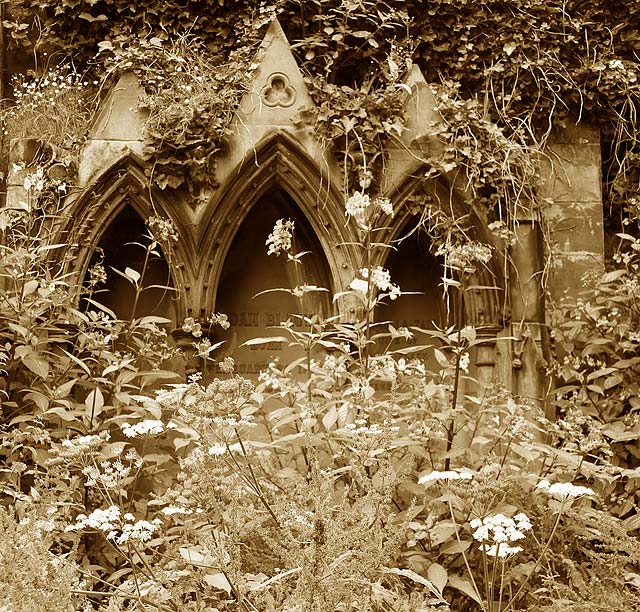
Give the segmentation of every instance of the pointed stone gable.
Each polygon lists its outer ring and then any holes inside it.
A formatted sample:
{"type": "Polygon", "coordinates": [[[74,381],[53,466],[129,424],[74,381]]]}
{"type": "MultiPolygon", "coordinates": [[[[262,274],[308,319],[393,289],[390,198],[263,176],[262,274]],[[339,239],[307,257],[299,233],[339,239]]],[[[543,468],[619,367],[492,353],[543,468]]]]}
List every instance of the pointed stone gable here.
{"type": "Polygon", "coordinates": [[[143,151],[145,113],[138,108],[139,99],[143,91],[136,75],[132,72],[124,72],[102,103],[82,154],[78,172],[80,186],[84,187],[102,171],[130,152],[141,155],[143,151]]]}
{"type": "Polygon", "coordinates": [[[322,154],[319,147],[312,137],[309,128],[300,122],[300,116],[302,112],[315,106],[296,62],[291,52],[289,43],[278,21],[274,19],[270,24],[257,56],[258,66],[249,85],[249,89],[242,99],[231,129],[233,135],[229,139],[226,154],[220,157],[215,175],[221,184],[225,182],[241,160],[262,140],[272,131],[285,131],[296,139],[303,149],[315,159],[321,162],[322,154]]]}
{"type": "Polygon", "coordinates": [[[437,154],[439,143],[430,133],[432,126],[443,121],[442,117],[438,111],[436,105],[435,97],[418,66],[414,64],[405,83],[407,90],[411,92],[406,103],[405,129],[400,137],[395,138],[388,148],[388,157],[387,170],[385,178],[385,191],[390,191],[402,181],[405,176],[416,168],[427,155],[437,154]]]}
{"type": "Polygon", "coordinates": [[[291,52],[289,43],[278,21],[274,19],[270,25],[258,53],[259,66],[250,85],[249,90],[242,100],[236,116],[241,125],[247,126],[258,140],[271,128],[284,128],[290,130],[294,127],[294,121],[301,110],[314,106],[299,68],[291,52]],[[255,130],[260,125],[264,130],[255,130]]]}

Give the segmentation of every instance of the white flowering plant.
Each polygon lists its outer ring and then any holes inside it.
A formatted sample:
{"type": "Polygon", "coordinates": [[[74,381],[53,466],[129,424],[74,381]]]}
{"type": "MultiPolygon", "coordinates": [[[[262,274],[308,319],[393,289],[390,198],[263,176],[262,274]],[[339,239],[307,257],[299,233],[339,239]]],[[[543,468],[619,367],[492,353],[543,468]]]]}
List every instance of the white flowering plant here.
{"type": "Polygon", "coordinates": [[[66,156],[74,157],[83,143],[96,112],[99,99],[99,82],[87,74],[79,74],[72,64],[61,63],[43,70],[14,75],[11,80],[13,99],[12,103],[5,105],[0,113],[3,134],[8,134],[12,138],[36,139],[55,148],[62,159],[66,156]]]}
{"type": "Polygon", "coordinates": [[[555,426],[564,448],[582,456],[587,465],[606,459],[624,471],[628,478],[611,482],[604,495],[612,511],[625,520],[635,521],[639,501],[637,471],[640,466],[636,447],[640,436],[640,404],[637,379],[640,343],[640,313],[638,309],[640,262],[638,254],[640,243],[636,237],[639,209],[635,190],[630,194],[626,191],[626,215],[623,220],[624,233],[618,234],[618,249],[612,254],[611,269],[601,275],[590,275],[583,280],[592,290],[583,296],[569,297],[557,306],[553,338],[556,350],[550,370],[559,382],[555,399],[559,417],[555,426]]]}
{"type": "MultiPolygon", "coordinates": [[[[474,267],[487,263],[488,249],[452,250],[448,263],[457,284],[447,285],[455,308],[447,325],[428,329],[395,327],[376,318],[381,302],[404,297],[388,271],[375,263],[376,233],[394,208],[375,197],[363,198],[364,189],[346,212],[363,236],[362,260],[347,291],[335,297],[355,306],[355,316],[349,321],[314,314],[281,324],[278,338],[292,350],[290,363],[271,362],[254,381],[238,375],[232,358],[219,359],[211,327],[228,328],[229,320],[219,312],[202,321],[188,317],[181,325],[200,358],[201,375],[157,389],[170,373],[159,369],[170,354],[157,320],[142,317],[134,300],[131,321],[118,320],[96,305],[105,274],[98,265],[86,279],[92,307],[79,315],[78,330],[57,354],[44,339],[34,344],[29,335],[7,348],[7,370],[12,378],[8,391],[9,430],[2,436],[3,488],[15,513],[46,534],[53,560],[81,578],[71,584],[69,597],[86,600],[87,610],[136,609],[201,611],[206,609],[334,612],[338,610],[399,611],[551,611],[559,598],[586,612],[582,590],[594,598],[603,592],[622,609],[635,609],[639,555],[634,537],[601,506],[601,493],[625,475],[603,460],[596,462],[566,442],[569,430],[550,426],[537,407],[475,380],[475,355],[483,340],[481,330],[461,323],[459,299],[450,293],[467,291],[474,267]],[[217,379],[205,368],[212,360],[219,361],[217,379]],[[155,326],[158,343],[151,346],[146,334],[155,326]]],[[[304,282],[305,254],[295,252],[295,226],[283,220],[264,248],[286,255],[300,282],[289,291],[304,313],[323,289],[304,282]]],[[[37,312],[68,316],[62,304],[44,310],[40,287],[26,285],[47,269],[14,267],[15,257],[6,263],[15,295],[22,295],[37,312]]],[[[174,231],[163,219],[149,221],[148,258],[171,248],[174,231]]],[[[12,316],[28,317],[8,329],[20,336],[19,324],[34,333],[36,319],[16,303],[12,316]]],[[[144,289],[144,271],[123,271],[138,297],[144,289]]],[[[60,319],[47,315],[48,340],[60,319]]],[[[39,174],[34,173],[28,189],[38,190],[39,174]]],[[[274,341],[259,337],[248,344],[274,341]]]]}

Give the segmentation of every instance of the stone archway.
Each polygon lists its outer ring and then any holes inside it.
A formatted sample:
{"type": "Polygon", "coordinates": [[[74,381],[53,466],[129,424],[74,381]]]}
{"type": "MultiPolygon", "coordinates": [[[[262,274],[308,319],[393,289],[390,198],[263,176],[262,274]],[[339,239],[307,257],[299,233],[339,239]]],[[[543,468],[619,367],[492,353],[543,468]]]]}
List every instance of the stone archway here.
{"type": "Polygon", "coordinates": [[[276,342],[241,347],[243,343],[254,338],[284,335],[276,326],[289,320],[293,329],[306,329],[300,314],[311,318],[315,315],[326,317],[331,314],[331,278],[327,259],[315,234],[294,200],[283,189],[275,188],[263,194],[247,214],[234,237],[225,259],[216,293],[215,311],[225,313],[231,325],[230,329],[219,334],[219,339],[226,341],[221,353],[235,357],[238,374],[253,376],[265,369],[270,361],[277,360],[286,364],[300,356],[300,350],[287,348],[286,343],[276,342]],[[288,260],[286,255],[267,255],[266,240],[277,220],[284,218],[295,223],[294,251],[307,252],[297,264],[288,260]],[[326,288],[327,292],[312,292],[299,297],[285,291],[272,291],[276,289],[292,289],[303,285],[313,285],[326,288]]]}
{"type": "MultiPolygon", "coordinates": [[[[154,271],[155,280],[170,278],[177,290],[190,286],[189,278],[193,277],[192,263],[195,259],[192,254],[194,249],[186,223],[156,190],[150,188],[144,169],[144,161],[132,154],[128,154],[117,161],[84,190],[80,197],[68,203],[56,231],[60,241],[71,245],[65,254],[63,263],[66,270],[77,278],[79,288],[91,264],[96,261],[95,251],[111,236],[127,253],[118,254],[114,244],[106,246],[112,251],[111,260],[125,264],[127,256],[134,256],[125,245],[133,238],[140,241],[140,231],[145,232],[145,220],[152,215],[171,220],[178,230],[180,240],[170,253],[162,253],[166,263],[166,271],[161,270],[162,265],[154,271]],[[114,233],[114,228],[124,222],[121,230],[114,233]]],[[[177,323],[186,316],[186,304],[181,292],[176,292],[169,304],[164,297],[159,299],[164,305],[161,309],[177,323]]],[[[150,310],[154,310],[152,297],[147,305],[150,310]]],[[[119,298],[113,298],[112,305],[116,304],[119,298]]]]}

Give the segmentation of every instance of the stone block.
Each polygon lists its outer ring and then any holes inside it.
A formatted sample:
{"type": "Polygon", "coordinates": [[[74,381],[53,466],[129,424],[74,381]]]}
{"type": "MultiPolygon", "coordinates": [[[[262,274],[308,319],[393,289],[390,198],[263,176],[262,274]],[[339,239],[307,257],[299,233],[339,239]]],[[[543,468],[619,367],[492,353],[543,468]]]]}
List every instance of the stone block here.
{"type": "Polygon", "coordinates": [[[601,161],[600,148],[598,144],[561,144],[549,146],[540,162],[540,192],[542,197],[557,202],[586,202],[602,200],[601,179],[601,161]]]}
{"type": "Polygon", "coordinates": [[[141,156],[143,152],[143,143],[139,141],[126,142],[118,140],[89,140],[83,149],[80,158],[78,169],[78,186],[81,188],[88,186],[90,182],[96,178],[120,159],[131,152],[141,156]]]}
{"type": "Polygon", "coordinates": [[[587,251],[593,253],[602,264],[604,256],[604,238],[602,206],[600,201],[593,202],[570,202],[554,203],[543,210],[543,215],[547,223],[547,227],[550,232],[550,238],[560,251],[566,252],[575,251],[587,251]]]}
{"type": "Polygon", "coordinates": [[[554,253],[552,266],[549,272],[547,286],[549,295],[553,301],[557,302],[568,296],[574,297],[586,293],[590,290],[590,280],[594,275],[599,276],[604,270],[601,260],[590,251],[573,251],[571,252],[558,252],[554,253]]]}

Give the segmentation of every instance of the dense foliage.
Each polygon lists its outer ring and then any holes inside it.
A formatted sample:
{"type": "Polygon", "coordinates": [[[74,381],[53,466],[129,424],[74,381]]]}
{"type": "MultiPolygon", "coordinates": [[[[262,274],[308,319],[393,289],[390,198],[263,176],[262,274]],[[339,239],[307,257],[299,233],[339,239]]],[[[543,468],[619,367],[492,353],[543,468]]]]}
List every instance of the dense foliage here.
{"type": "MultiPolygon", "coordinates": [[[[0,352],[3,368],[0,492],[0,564],[12,572],[0,577],[0,611],[50,609],[112,612],[141,610],[317,612],[355,611],[612,612],[640,608],[640,561],[637,544],[638,414],[638,191],[636,111],[640,9],[636,3],[526,0],[494,1],[238,0],[164,2],[159,0],[15,0],[4,7],[11,60],[33,71],[13,81],[13,99],[2,112],[7,134],[43,139],[49,146],[33,167],[10,168],[24,182],[25,200],[9,202],[0,212],[0,352]],[[51,230],[63,214],[68,184],[49,171],[55,159],[72,169],[99,99],[119,71],[133,68],[144,83],[150,177],[161,189],[184,189],[196,204],[215,184],[215,155],[223,149],[230,121],[255,67],[255,50],[274,14],[285,29],[316,104],[316,112],[301,118],[328,144],[345,169],[346,222],[357,224],[363,263],[344,296],[358,305],[356,320],[346,323],[309,315],[283,324],[279,341],[297,349],[300,359],[271,365],[254,381],[235,374],[233,358],[218,361],[203,321],[185,320],[204,379],[183,377],[185,362],[166,330],[171,321],[138,314],[139,297],[145,292],[145,267],[118,271],[135,295],[129,319],[122,320],[99,302],[107,273],[97,262],[82,289],[57,266],[51,230]],[[403,133],[405,78],[414,63],[433,85],[443,122],[431,127],[442,147],[424,160],[430,174],[463,172],[473,198],[508,244],[516,208],[524,202],[542,206],[535,193],[536,154],[554,129],[581,120],[597,126],[603,136],[605,191],[612,217],[624,228],[612,270],[579,302],[559,305],[555,338],[558,420],[548,423],[538,407],[501,389],[484,389],[473,379],[473,356],[482,342],[477,330],[453,316],[441,330],[408,329],[375,323],[374,311],[381,302],[403,298],[386,269],[370,264],[380,230],[398,210],[377,192],[387,142],[403,133]],[[220,378],[205,374],[215,362],[220,378]]],[[[438,215],[420,201],[436,252],[445,259],[445,288],[458,306],[475,270],[493,256],[493,248],[464,238],[465,221],[438,215]]],[[[177,234],[165,219],[151,218],[140,244],[146,262],[170,253],[177,234]]],[[[294,222],[280,220],[268,242],[270,254],[287,257],[304,281],[305,254],[292,253],[294,222]]],[[[303,284],[283,290],[299,301],[300,313],[318,287],[303,284]]],[[[210,313],[208,327],[229,325],[223,314],[210,313]]]]}
{"type": "MultiPolygon", "coordinates": [[[[619,209],[625,207],[618,194],[636,189],[629,183],[636,154],[637,57],[640,10],[636,3],[524,0],[475,2],[447,0],[419,1],[340,0],[280,1],[273,4],[253,0],[208,2],[204,11],[201,2],[170,3],[152,0],[141,6],[128,0],[17,0],[9,6],[5,27],[16,58],[36,58],[37,68],[71,57],[80,73],[90,67],[97,75],[107,75],[124,66],[156,66],[170,79],[174,67],[160,48],[188,35],[204,44],[215,64],[230,62],[230,54],[255,49],[265,23],[277,15],[311,84],[311,90],[321,109],[329,107],[330,114],[319,112],[318,127],[328,138],[344,143],[345,134],[357,135],[365,154],[379,158],[381,140],[398,133],[402,114],[390,107],[388,91],[397,90],[411,62],[418,64],[429,82],[452,84],[464,101],[475,100],[482,117],[498,127],[515,147],[534,146],[543,141],[551,128],[580,119],[598,124],[606,140],[605,174],[610,204],[619,209]],[[134,60],[139,48],[147,49],[138,62],[134,60]],[[159,54],[155,62],[148,52],[155,48],[159,54]]],[[[217,125],[210,106],[194,106],[195,124],[180,135],[189,147],[201,146],[202,125],[214,123],[212,141],[218,143],[225,124],[217,125]]],[[[182,183],[194,168],[176,172],[174,158],[159,178],[166,184],[182,183]]],[[[159,143],[160,135],[151,133],[151,155],[175,157],[181,143],[165,138],[172,145],[167,152],[159,143]]],[[[238,64],[229,88],[237,93],[250,73],[247,64],[238,64]]],[[[504,193],[500,176],[484,177],[476,185],[485,191],[504,193]]],[[[496,162],[492,149],[478,148],[477,167],[496,162]]],[[[228,109],[231,93],[214,101],[228,109]]],[[[159,95],[175,93],[175,82],[159,95]]],[[[187,154],[176,157],[187,165],[187,154]]],[[[210,151],[198,158],[208,160],[210,151]]],[[[217,121],[226,116],[220,109],[217,121]]],[[[458,112],[466,115],[464,104],[458,112]]]]}

